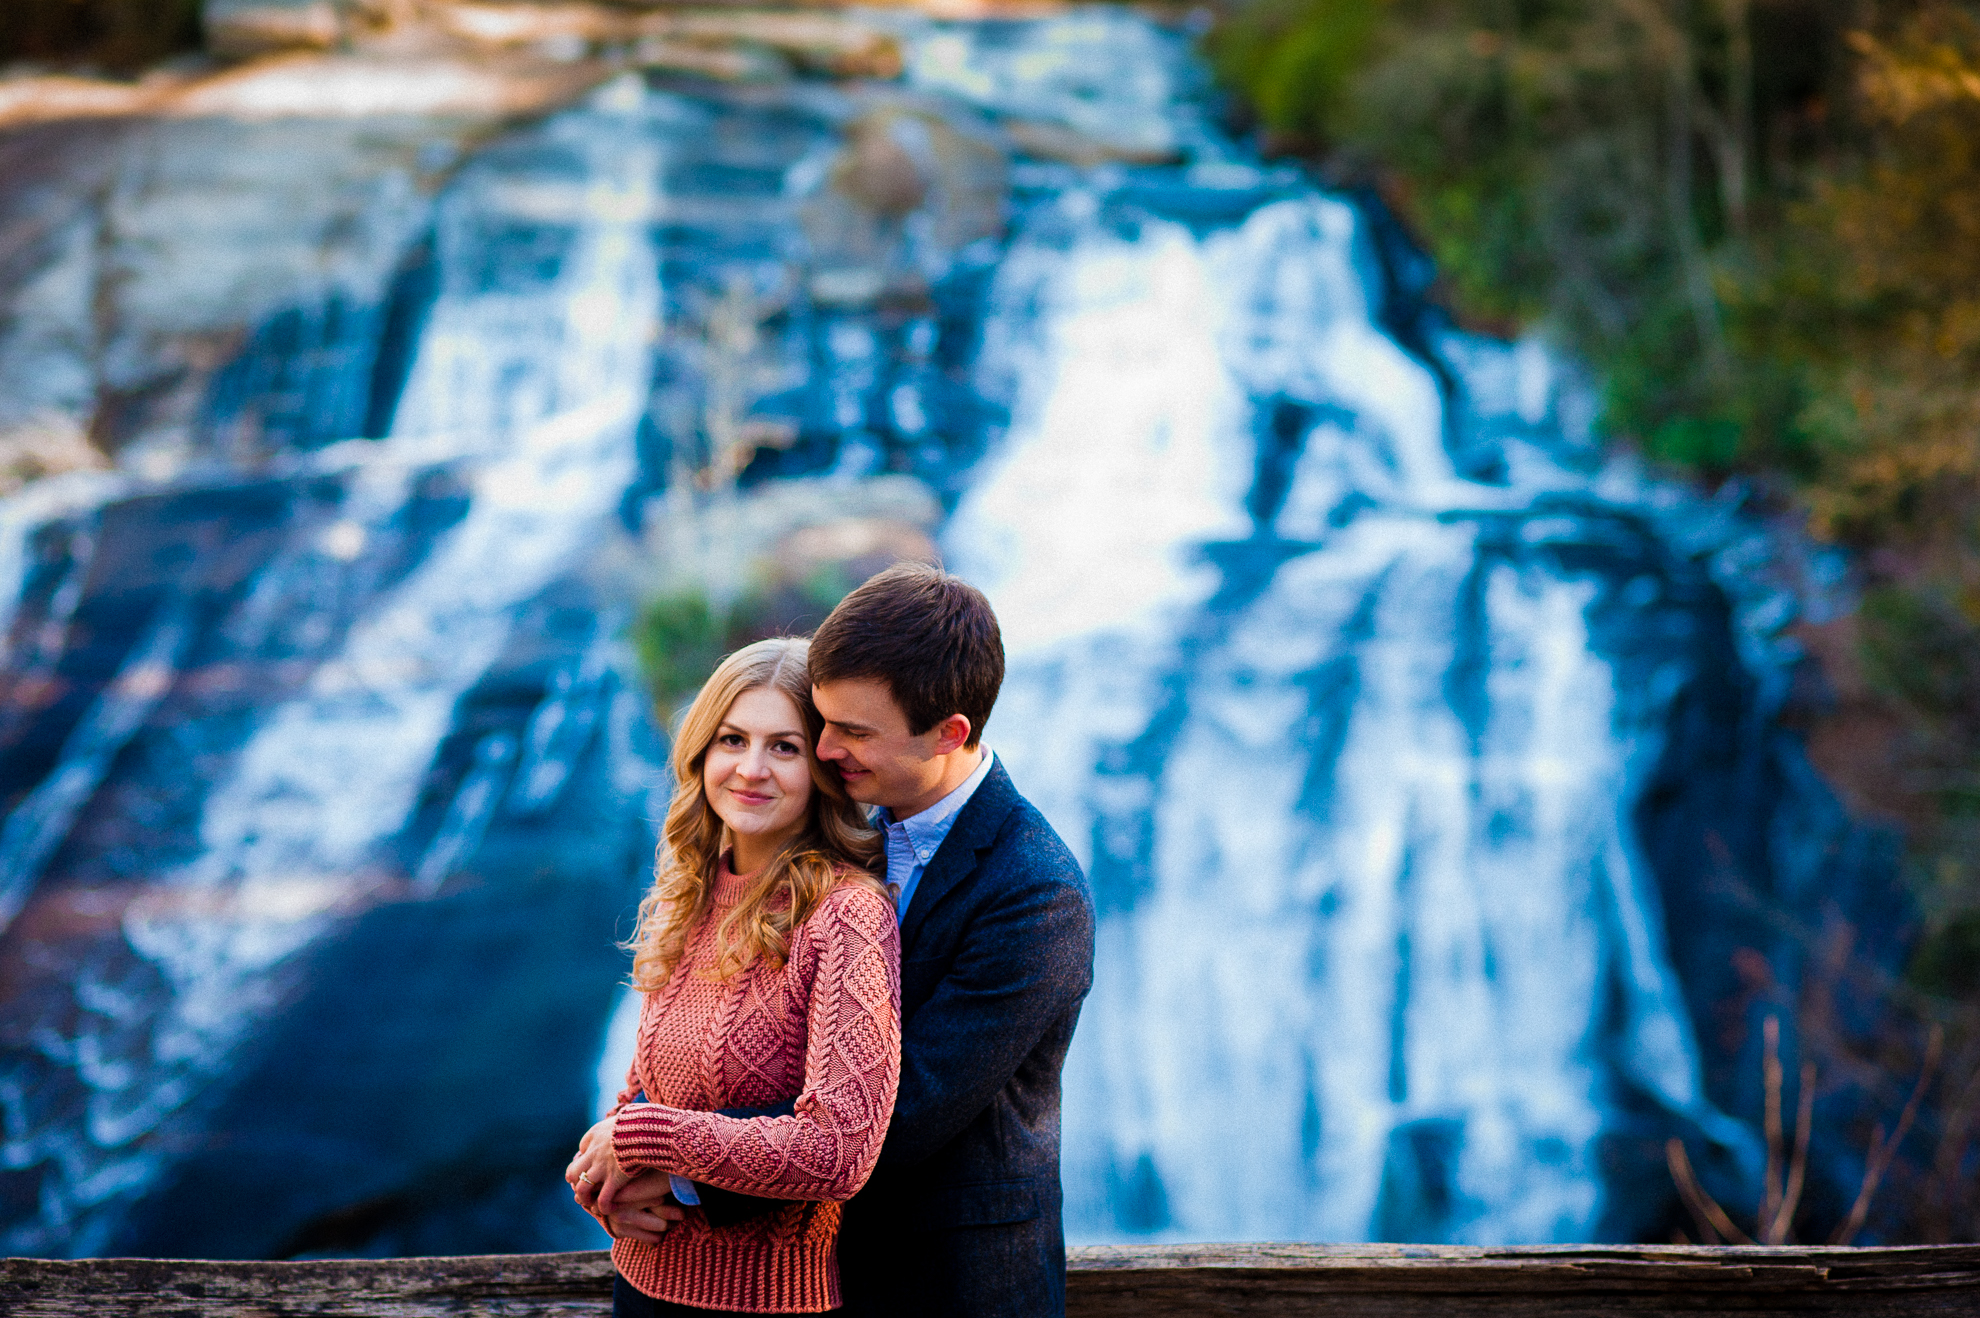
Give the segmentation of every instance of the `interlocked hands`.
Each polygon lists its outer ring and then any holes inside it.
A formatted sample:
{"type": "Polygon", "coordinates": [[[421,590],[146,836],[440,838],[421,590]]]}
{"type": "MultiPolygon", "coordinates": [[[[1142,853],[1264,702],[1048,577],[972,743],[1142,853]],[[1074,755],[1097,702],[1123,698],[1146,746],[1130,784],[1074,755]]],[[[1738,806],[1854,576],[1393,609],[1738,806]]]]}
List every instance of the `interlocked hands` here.
{"type": "Polygon", "coordinates": [[[613,1145],[616,1115],[601,1120],[585,1133],[565,1175],[579,1206],[594,1217],[614,1239],[625,1238],[657,1244],[665,1231],[685,1217],[684,1209],[672,1200],[670,1180],[665,1173],[653,1171],[629,1174],[619,1165],[613,1145]]]}

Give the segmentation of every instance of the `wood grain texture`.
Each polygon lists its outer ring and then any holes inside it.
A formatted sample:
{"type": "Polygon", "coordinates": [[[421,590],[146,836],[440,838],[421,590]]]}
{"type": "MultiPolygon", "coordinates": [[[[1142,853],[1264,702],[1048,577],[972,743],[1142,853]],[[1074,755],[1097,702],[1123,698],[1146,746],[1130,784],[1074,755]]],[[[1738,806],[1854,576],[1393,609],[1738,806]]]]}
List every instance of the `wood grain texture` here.
{"type": "Polygon", "coordinates": [[[1355,1315],[1359,1318],[1466,1318],[1470,1315],[1643,1315],[1721,1313],[1980,1314],[1980,1247],[1953,1246],[1883,1249],[1571,1246],[1506,1248],[1382,1245],[1242,1244],[1078,1249],[1069,1261],[1069,1313],[1076,1318],[1112,1318],[1117,1315],[1355,1315]]]}
{"type": "MultiPolygon", "coordinates": [[[[1080,1248],[1069,1251],[1069,1318],[1354,1315],[1358,1318],[1436,1318],[1625,1315],[1635,1318],[1708,1313],[1898,1315],[1980,1315],[1980,1247],[1830,1248],[1570,1247],[1485,1248],[1364,1245],[1242,1244],[1080,1248]]],[[[612,1272],[608,1254],[588,1253],[448,1258],[266,1262],[11,1259],[0,1263],[0,1312],[11,1318],[79,1318],[83,1315],[144,1315],[165,1318],[453,1318],[602,1315],[608,1309],[612,1272]]]]}
{"type": "Polygon", "coordinates": [[[408,1259],[271,1262],[119,1260],[54,1261],[11,1259],[0,1264],[0,1312],[11,1318],[79,1318],[83,1315],[145,1315],[149,1318],[285,1318],[308,1315],[360,1318],[460,1318],[583,1315],[594,1318],[608,1310],[613,1272],[608,1253],[601,1252],[408,1259]]]}

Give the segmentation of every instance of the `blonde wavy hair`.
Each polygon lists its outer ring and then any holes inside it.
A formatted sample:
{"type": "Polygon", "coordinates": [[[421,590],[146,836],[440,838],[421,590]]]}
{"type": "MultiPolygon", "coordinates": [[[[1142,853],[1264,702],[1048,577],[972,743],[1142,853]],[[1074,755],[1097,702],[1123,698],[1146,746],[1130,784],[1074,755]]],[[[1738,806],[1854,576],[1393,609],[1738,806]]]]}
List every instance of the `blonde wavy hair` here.
{"type": "Polygon", "coordinates": [[[787,961],[791,933],[852,870],[856,881],[884,894],[888,891],[875,873],[884,845],[862,811],[815,757],[823,721],[812,702],[806,664],[809,641],[779,637],[757,642],[731,653],[716,668],[682,718],[671,756],[677,785],[662,831],[654,882],[639,906],[637,929],[626,946],[635,954],[631,985],[649,993],[663,986],[682,955],[690,932],[708,911],[715,879],[728,838],[726,826],[708,803],[702,778],[707,752],[735,700],[746,692],[768,688],[788,695],[802,718],[806,734],[805,752],[813,787],[803,830],[766,868],[765,874],[717,929],[716,978],[727,979],[760,959],[775,968],[787,961]]]}

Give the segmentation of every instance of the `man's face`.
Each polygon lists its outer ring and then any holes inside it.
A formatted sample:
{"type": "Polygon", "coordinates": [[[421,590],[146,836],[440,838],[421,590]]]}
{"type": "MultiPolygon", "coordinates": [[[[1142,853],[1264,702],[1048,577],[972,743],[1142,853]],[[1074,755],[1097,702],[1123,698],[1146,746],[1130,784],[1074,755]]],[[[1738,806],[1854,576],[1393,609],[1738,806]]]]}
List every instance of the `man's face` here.
{"type": "Polygon", "coordinates": [[[813,699],[826,724],[817,744],[817,758],[839,771],[849,795],[856,801],[911,814],[940,783],[945,766],[939,756],[945,728],[940,724],[917,736],[910,733],[907,718],[884,681],[858,677],[813,686],[813,699]]]}

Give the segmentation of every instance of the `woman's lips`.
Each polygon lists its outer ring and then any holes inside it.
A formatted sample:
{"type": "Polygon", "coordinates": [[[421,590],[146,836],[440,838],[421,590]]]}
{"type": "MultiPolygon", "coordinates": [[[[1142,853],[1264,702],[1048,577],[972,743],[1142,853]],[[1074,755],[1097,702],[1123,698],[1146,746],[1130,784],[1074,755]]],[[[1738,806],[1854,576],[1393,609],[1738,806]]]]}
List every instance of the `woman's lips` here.
{"type": "Polygon", "coordinates": [[[773,798],[767,795],[731,789],[730,794],[733,798],[747,805],[759,805],[769,803],[773,798]]]}

